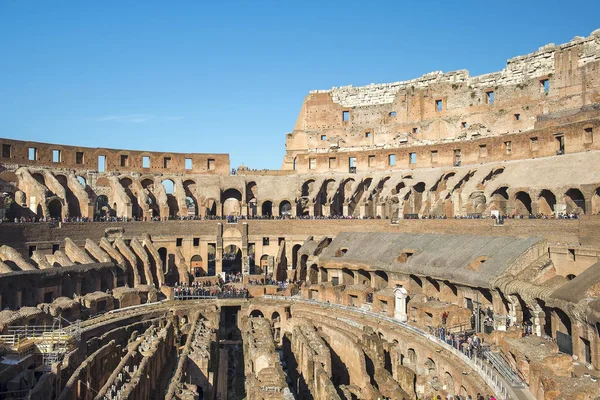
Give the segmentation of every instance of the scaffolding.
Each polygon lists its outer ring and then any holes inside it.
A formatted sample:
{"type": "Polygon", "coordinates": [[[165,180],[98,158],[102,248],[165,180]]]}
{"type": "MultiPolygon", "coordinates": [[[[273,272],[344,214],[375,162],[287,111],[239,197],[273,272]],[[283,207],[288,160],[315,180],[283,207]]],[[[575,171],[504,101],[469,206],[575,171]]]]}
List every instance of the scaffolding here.
{"type": "Polygon", "coordinates": [[[81,320],[71,322],[58,315],[53,321],[53,325],[43,325],[33,326],[29,325],[9,327],[7,335],[0,335],[0,342],[6,346],[7,352],[4,358],[13,360],[18,363],[28,357],[38,355],[42,357],[42,369],[49,370],[53,364],[62,360],[65,354],[75,347],[79,342],[81,338],[81,320]]]}

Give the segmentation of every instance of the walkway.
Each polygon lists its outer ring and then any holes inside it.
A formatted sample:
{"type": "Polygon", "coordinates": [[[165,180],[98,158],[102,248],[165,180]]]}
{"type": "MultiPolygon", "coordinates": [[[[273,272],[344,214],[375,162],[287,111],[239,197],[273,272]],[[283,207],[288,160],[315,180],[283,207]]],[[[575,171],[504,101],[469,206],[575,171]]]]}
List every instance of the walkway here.
{"type": "Polygon", "coordinates": [[[299,297],[293,297],[265,295],[263,299],[272,300],[288,300],[294,302],[300,302],[325,307],[341,309],[361,314],[388,322],[401,327],[438,345],[444,348],[458,358],[480,376],[486,383],[494,393],[497,398],[501,400],[535,400],[534,396],[523,386],[512,385],[484,361],[476,358],[472,359],[458,350],[432,335],[420,329],[384,315],[354,307],[305,299],[299,297]]]}

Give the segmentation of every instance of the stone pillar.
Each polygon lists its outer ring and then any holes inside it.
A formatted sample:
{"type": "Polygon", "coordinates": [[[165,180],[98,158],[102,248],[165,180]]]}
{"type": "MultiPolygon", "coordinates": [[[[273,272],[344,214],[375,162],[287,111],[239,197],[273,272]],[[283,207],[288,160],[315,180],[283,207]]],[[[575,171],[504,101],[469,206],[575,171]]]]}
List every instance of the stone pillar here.
{"type": "Polygon", "coordinates": [[[308,208],[309,216],[311,216],[311,217],[315,215],[315,203],[311,201],[309,201],[308,208]]]}
{"type": "Polygon", "coordinates": [[[385,205],[383,204],[377,204],[376,207],[376,213],[375,217],[380,216],[381,218],[385,218],[386,216],[385,205]]]}
{"type": "Polygon", "coordinates": [[[540,336],[540,337],[544,335],[544,327],[546,323],[545,313],[541,307],[537,303],[533,310],[533,332],[536,336],[540,336]]]}
{"type": "Polygon", "coordinates": [[[394,290],[395,300],[395,308],[394,317],[398,320],[405,323],[408,319],[406,310],[407,308],[407,298],[408,294],[407,290],[402,287],[401,285],[397,285],[396,289],[394,290]]]}
{"type": "Polygon", "coordinates": [[[367,208],[367,204],[361,203],[359,209],[359,217],[363,217],[366,216],[367,208]]]}
{"type": "Polygon", "coordinates": [[[343,209],[342,214],[344,216],[349,216],[349,205],[348,203],[344,203],[343,205],[343,209]]]}
{"type": "MultiPolygon", "coordinates": [[[[217,225],[217,231],[218,229],[217,236],[216,250],[215,259],[215,274],[218,275],[222,272],[222,268],[223,246],[223,237],[222,239],[223,231],[223,225],[219,222],[217,225]]],[[[218,206],[217,210],[221,209],[218,206]]]]}
{"type": "Polygon", "coordinates": [[[330,210],[330,204],[323,204],[322,207],[322,216],[330,216],[331,211],[330,210]]]}

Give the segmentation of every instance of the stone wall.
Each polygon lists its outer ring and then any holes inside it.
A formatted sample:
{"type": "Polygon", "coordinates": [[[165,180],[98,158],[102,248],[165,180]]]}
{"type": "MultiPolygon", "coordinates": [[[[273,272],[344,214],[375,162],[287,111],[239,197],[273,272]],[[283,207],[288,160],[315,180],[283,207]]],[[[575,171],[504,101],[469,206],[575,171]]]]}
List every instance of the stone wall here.
{"type": "MultiPolygon", "coordinates": [[[[329,90],[311,91],[304,101],[293,132],[286,136],[286,154],[281,169],[294,169],[294,158],[320,151],[331,154],[341,151],[355,151],[358,159],[359,151],[372,151],[383,147],[396,148],[407,144],[420,145],[448,140],[459,140],[483,136],[495,136],[530,131],[535,128],[538,117],[578,109],[600,101],[600,81],[596,77],[600,58],[599,29],[586,38],[577,37],[568,43],[558,46],[551,44],[542,47],[536,52],[508,60],[505,70],[473,77],[465,70],[444,73],[436,71],[413,80],[383,84],[373,84],[361,87],[346,86],[329,90]]],[[[296,167],[306,168],[307,163],[298,158],[295,163],[296,167]]],[[[361,164],[361,168],[372,170],[381,168],[380,161],[375,167],[361,164]]]]}
{"type": "Polygon", "coordinates": [[[88,171],[99,171],[99,157],[105,157],[104,172],[113,172],[170,173],[177,172],[181,173],[226,174],[230,173],[229,158],[227,154],[153,152],[145,151],[98,148],[93,148],[34,142],[0,138],[0,145],[10,146],[10,157],[5,157],[1,154],[0,160],[4,163],[15,164],[24,166],[72,169],[80,173],[84,173],[88,171]],[[142,161],[143,157],[149,157],[149,166],[145,168],[142,161]],[[191,168],[186,168],[186,159],[191,160],[191,168]],[[58,154],[53,151],[59,151],[58,159],[54,157],[58,154]]]}

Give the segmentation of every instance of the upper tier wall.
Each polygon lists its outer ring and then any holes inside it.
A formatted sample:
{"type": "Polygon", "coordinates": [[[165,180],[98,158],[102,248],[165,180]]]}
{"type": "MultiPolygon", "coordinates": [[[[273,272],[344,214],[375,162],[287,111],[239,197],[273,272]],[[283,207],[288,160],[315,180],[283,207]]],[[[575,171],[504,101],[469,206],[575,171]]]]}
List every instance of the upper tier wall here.
{"type": "Polygon", "coordinates": [[[100,157],[105,157],[104,172],[174,173],[194,173],[229,174],[230,164],[228,154],[180,153],[156,152],[72,146],[36,142],[24,141],[0,138],[1,149],[0,162],[8,164],[74,169],[80,171],[101,171],[100,157]],[[143,157],[148,157],[148,167],[144,165],[143,157]]]}
{"type": "Polygon", "coordinates": [[[394,148],[408,144],[425,144],[438,143],[447,139],[466,139],[477,136],[491,136],[523,132],[536,128],[541,116],[560,113],[600,102],[600,29],[587,38],[577,38],[561,46],[548,45],[533,53],[508,60],[506,68],[498,72],[473,77],[465,70],[444,73],[437,71],[409,81],[356,87],[349,86],[322,91],[311,91],[304,101],[293,132],[286,136],[286,156],[281,169],[293,169],[294,157],[308,152],[381,147],[394,148]]]}

